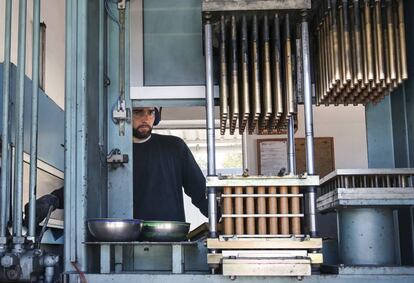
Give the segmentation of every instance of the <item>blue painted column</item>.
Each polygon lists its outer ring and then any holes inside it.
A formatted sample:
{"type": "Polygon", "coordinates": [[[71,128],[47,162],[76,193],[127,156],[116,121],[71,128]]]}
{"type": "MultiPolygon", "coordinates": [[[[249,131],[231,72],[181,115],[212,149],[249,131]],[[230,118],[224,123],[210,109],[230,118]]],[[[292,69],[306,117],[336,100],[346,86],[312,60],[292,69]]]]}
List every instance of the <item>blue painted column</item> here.
{"type": "MultiPolygon", "coordinates": [[[[414,32],[414,1],[408,0],[404,0],[405,10],[408,70],[408,79],[388,97],[376,105],[367,105],[366,110],[367,145],[368,153],[368,163],[370,168],[397,168],[414,167],[414,51],[414,38],[412,35],[414,32]]],[[[413,221],[414,217],[414,213],[412,208],[398,209],[398,223],[400,240],[401,264],[414,265],[414,225],[413,221]]]]}

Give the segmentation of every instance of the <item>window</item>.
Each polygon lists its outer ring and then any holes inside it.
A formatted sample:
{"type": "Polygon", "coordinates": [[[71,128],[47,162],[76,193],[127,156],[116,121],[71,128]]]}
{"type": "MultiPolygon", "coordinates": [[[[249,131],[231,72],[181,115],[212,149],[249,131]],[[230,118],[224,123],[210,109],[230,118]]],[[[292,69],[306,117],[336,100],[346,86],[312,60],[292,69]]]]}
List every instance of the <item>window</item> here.
{"type": "MultiPolygon", "coordinates": [[[[230,135],[228,134],[221,136],[219,130],[216,130],[216,165],[217,173],[226,174],[242,174],[242,140],[240,135],[230,135]]],[[[206,176],[207,172],[207,148],[206,129],[154,129],[154,133],[177,136],[183,139],[189,147],[202,171],[206,176]]]]}
{"type": "Polygon", "coordinates": [[[205,83],[202,32],[201,1],[197,0],[143,0],[144,30],[144,86],[151,86],[202,85],[205,83]]]}

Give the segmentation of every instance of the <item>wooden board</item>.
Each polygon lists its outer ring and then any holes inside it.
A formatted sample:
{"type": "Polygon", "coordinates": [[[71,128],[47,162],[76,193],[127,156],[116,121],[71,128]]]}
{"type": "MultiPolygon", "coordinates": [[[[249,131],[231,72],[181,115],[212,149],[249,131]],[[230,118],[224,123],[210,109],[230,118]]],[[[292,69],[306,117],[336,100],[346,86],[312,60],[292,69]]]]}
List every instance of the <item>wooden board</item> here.
{"type": "MultiPolygon", "coordinates": [[[[286,139],[257,139],[257,148],[258,170],[259,175],[269,175],[273,173],[273,175],[277,174],[282,167],[287,168],[287,144],[286,139]]],[[[315,175],[322,177],[333,171],[335,169],[334,146],[334,141],[333,137],[320,137],[314,138],[315,152],[315,175]]],[[[296,156],[296,161],[297,173],[300,174],[306,172],[306,153],[305,138],[295,138],[296,156]]]]}
{"type": "Polygon", "coordinates": [[[208,249],[322,249],[322,238],[312,238],[304,240],[298,240],[287,238],[285,239],[239,239],[223,241],[218,239],[207,239],[207,245],[208,249]]]}
{"type": "MultiPolygon", "coordinates": [[[[207,256],[207,260],[208,264],[213,264],[218,265],[216,264],[221,264],[223,258],[222,253],[218,253],[212,254],[214,253],[209,253],[207,256]]],[[[311,264],[322,264],[323,262],[323,254],[321,253],[308,253],[307,256],[311,260],[311,264]]],[[[259,252],[263,252],[263,250],[259,250],[261,251],[256,251],[259,252]]]]}

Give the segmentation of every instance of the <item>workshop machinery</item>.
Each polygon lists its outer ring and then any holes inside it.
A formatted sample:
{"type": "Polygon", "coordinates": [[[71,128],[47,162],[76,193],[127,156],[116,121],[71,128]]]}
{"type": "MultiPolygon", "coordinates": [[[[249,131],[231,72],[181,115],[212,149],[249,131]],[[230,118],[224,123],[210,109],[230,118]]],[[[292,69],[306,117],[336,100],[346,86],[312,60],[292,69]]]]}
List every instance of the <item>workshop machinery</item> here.
{"type": "MultiPolygon", "coordinates": [[[[292,282],[299,279],[308,282],[410,282],[414,280],[412,239],[413,169],[385,169],[337,170],[320,180],[315,171],[313,116],[314,105],[367,105],[368,152],[381,148],[373,131],[381,125],[370,117],[399,92],[405,94],[404,115],[412,115],[412,54],[408,50],[414,46],[408,34],[413,31],[413,1],[391,0],[260,0],[199,0],[199,11],[205,67],[205,86],[188,88],[203,93],[182,98],[179,92],[186,88],[181,86],[169,97],[145,98],[139,94],[155,90],[164,91],[162,87],[149,90],[143,84],[143,62],[133,59],[143,52],[143,0],[65,1],[65,36],[65,122],[51,132],[64,132],[65,205],[63,258],[47,252],[45,245],[38,245],[33,212],[29,220],[27,235],[22,230],[23,200],[22,174],[24,138],[31,137],[31,169],[29,211],[35,211],[36,187],[37,135],[47,135],[37,127],[37,100],[37,28],[34,29],[33,84],[31,135],[23,133],[24,92],[26,0],[20,0],[18,56],[14,107],[10,109],[10,52],[12,0],[6,0],[5,60],[3,67],[2,158],[0,224],[0,282],[4,278],[22,282],[33,280],[52,282],[59,277],[65,282],[124,282],[131,281],[224,282],[234,280],[245,282],[292,282]],[[98,242],[89,233],[86,220],[100,218],[133,219],[131,108],[138,106],[186,106],[190,104],[206,106],[207,162],[206,195],[209,207],[209,222],[189,234],[189,240],[182,242],[98,242]],[[287,136],[288,167],[269,176],[250,175],[245,161],[243,175],[218,175],[215,163],[215,106],[219,107],[219,129],[222,134],[278,134],[287,136]],[[303,105],[306,151],[306,172],[296,171],[295,131],[299,123],[296,110],[303,105]],[[338,240],[325,238],[317,226],[338,225],[338,240]],[[336,213],[338,221],[330,222],[319,217],[319,213],[336,213]],[[7,222],[11,217],[13,226],[9,236],[7,222]],[[401,226],[404,216],[409,218],[409,225],[401,226]],[[64,269],[60,277],[57,268],[64,269]],[[14,134],[10,136],[12,122],[14,134]]],[[[413,133],[407,118],[404,136],[408,153],[413,133]]],[[[39,0],[35,0],[35,23],[39,22],[39,0]]],[[[395,140],[401,133],[391,131],[395,140]]],[[[380,157],[370,154],[370,162],[380,157]]],[[[414,167],[409,159],[405,167],[414,167]]]]}

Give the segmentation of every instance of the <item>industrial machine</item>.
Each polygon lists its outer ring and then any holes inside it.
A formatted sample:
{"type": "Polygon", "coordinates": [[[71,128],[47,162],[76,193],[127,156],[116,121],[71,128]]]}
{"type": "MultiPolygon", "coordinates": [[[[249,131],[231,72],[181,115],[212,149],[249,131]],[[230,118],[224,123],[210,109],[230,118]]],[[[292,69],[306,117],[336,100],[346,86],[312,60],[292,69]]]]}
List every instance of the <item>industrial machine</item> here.
{"type": "MultiPolygon", "coordinates": [[[[389,118],[391,124],[400,117],[381,115],[382,107],[399,94],[403,94],[405,153],[391,142],[395,167],[413,167],[409,142],[413,136],[412,127],[412,75],[413,57],[408,51],[414,44],[408,34],[413,31],[414,23],[408,15],[414,12],[413,1],[393,0],[261,0],[199,0],[198,18],[201,22],[205,86],[192,88],[190,96],[178,86],[168,96],[164,87],[145,87],[143,80],[142,44],[143,0],[66,0],[65,116],[64,127],[48,128],[50,132],[64,131],[64,244],[52,254],[38,239],[33,212],[29,216],[28,233],[23,233],[23,151],[31,154],[29,211],[35,212],[37,164],[39,158],[37,137],[48,134],[40,130],[42,123],[53,123],[38,119],[43,104],[38,102],[38,29],[34,28],[31,121],[24,121],[25,52],[26,0],[20,0],[18,59],[14,107],[9,109],[11,96],[10,61],[11,18],[12,0],[6,0],[5,61],[2,69],[3,87],[0,240],[0,281],[30,282],[34,280],[48,282],[125,282],[130,281],[225,282],[230,280],[272,282],[371,282],[381,280],[389,282],[414,282],[413,220],[414,190],[412,169],[384,169],[338,170],[321,179],[316,175],[314,154],[313,105],[367,105],[368,150],[371,164],[381,157],[377,153],[387,146],[378,141],[383,123],[371,117],[389,118]],[[100,237],[103,221],[109,221],[114,229],[122,222],[124,231],[141,227],[141,221],[133,221],[133,178],[131,112],[132,106],[174,106],[203,105],[206,109],[206,124],[208,167],[206,181],[206,197],[209,209],[209,222],[189,233],[187,242],[171,238],[162,242],[138,241],[138,234],[127,237],[121,233],[112,238],[100,237]],[[261,135],[279,134],[287,137],[288,167],[269,176],[251,175],[244,161],[242,175],[217,175],[215,155],[215,106],[219,107],[219,129],[222,134],[261,135]],[[296,172],[295,132],[298,124],[297,109],[303,105],[306,151],[306,172],[296,172]],[[338,239],[327,239],[317,226],[337,226],[338,239]],[[31,124],[30,150],[24,149],[24,124],[31,124]],[[336,213],[337,221],[322,219],[320,213],[336,213]],[[397,162],[397,154],[407,156],[407,163],[397,162]],[[8,222],[11,218],[13,226],[9,235],[8,222]]],[[[34,0],[34,22],[39,23],[40,0],[34,0]]],[[[391,140],[398,140],[399,132],[391,127],[391,140]]]]}

